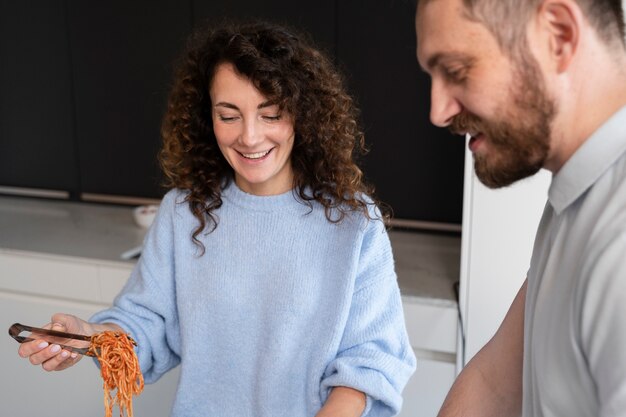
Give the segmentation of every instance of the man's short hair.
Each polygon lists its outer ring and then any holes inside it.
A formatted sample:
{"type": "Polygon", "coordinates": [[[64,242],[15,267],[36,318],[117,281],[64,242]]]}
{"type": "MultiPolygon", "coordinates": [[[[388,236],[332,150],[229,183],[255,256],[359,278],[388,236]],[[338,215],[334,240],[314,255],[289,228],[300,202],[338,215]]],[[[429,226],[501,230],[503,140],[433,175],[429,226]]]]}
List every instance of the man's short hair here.
{"type": "MultiPolygon", "coordinates": [[[[543,0],[461,0],[464,5],[468,18],[484,24],[497,40],[502,50],[514,54],[521,52],[525,47],[525,31],[526,25],[533,13],[543,0]]],[[[624,13],[621,0],[576,0],[583,12],[602,40],[609,44],[614,44],[618,42],[624,47],[626,42],[625,35],[624,13]]],[[[437,0],[418,0],[418,5],[437,0]]]]}

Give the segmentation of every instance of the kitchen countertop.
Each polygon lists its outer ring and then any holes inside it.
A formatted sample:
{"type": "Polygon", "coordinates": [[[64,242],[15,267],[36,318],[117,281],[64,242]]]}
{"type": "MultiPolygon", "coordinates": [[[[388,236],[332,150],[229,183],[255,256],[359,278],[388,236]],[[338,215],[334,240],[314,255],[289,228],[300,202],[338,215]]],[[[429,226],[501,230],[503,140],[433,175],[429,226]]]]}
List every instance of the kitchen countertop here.
{"type": "Polygon", "coordinates": [[[439,304],[456,308],[456,298],[453,286],[460,278],[461,237],[456,235],[397,230],[391,229],[389,233],[393,251],[400,289],[403,297],[411,299],[415,301],[439,304]]]}
{"type": "MultiPolygon", "coordinates": [[[[132,207],[20,197],[0,196],[0,249],[43,253],[78,258],[84,258],[132,265],[133,260],[125,261],[120,258],[121,253],[141,244],[146,231],[133,222],[132,207]]],[[[453,285],[459,278],[461,237],[457,236],[391,229],[389,234],[393,250],[401,293],[405,300],[455,307],[456,302],[453,285]]]]}
{"type": "Polygon", "coordinates": [[[14,250],[45,253],[64,256],[127,263],[135,261],[124,261],[119,256],[123,252],[141,244],[146,231],[134,223],[131,207],[32,198],[0,196],[0,248],[14,250]]]}

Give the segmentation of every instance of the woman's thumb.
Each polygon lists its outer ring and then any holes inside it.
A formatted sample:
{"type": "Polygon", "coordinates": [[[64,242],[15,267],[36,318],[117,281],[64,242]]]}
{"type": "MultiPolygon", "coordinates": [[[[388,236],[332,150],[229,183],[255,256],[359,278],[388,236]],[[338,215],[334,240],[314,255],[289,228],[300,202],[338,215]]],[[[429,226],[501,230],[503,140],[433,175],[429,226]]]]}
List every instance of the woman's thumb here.
{"type": "Polygon", "coordinates": [[[67,331],[68,329],[68,323],[72,318],[72,316],[67,314],[61,313],[57,313],[51,316],[51,326],[53,330],[63,331],[67,331]]]}

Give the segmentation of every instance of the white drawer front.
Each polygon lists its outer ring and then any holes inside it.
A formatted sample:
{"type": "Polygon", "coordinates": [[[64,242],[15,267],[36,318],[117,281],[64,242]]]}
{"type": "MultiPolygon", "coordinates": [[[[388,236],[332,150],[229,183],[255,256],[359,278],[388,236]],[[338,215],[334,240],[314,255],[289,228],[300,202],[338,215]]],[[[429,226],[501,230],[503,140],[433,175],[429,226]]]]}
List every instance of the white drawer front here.
{"type": "Polygon", "coordinates": [[[97,266],[93,264],[67,261],[34,256],[0,253],[0,289],[24,293],[94,302],[102,302],[97,279],[97,266]]]}
{"type": "Polygon", "coordinates": [[[100,284],[102,301],[106,303],[111,303],[127,281],[131,273],[132,269],[131,267],[125,268],[122,267],[98,266],[98,273],[100,284]]]}
{"type": "Polygon", "coordinates": [[[457,346],[457,332],[458,314],[455,308],[448,306],[442,306],[404,300],[403,305],[408,334],[412,346],[416,349],[448,353],[455,353],[457,346]]]}

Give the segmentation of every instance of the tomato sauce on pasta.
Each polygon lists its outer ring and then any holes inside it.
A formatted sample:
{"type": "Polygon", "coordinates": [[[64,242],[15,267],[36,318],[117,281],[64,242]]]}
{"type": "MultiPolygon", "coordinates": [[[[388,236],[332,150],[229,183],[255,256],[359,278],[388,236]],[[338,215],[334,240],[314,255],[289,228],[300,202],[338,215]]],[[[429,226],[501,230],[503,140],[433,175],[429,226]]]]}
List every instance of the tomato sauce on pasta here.
{"type": "Polygon", "coordinates": [[[129,417],[133,417],[132,396],[141,393],[144,387],[144,382],[136,354],[134,350],[135,342],[131,337],[123,333],[110,331],[95,334],[91,338],[90,351],[96,357],[100,364],[103,383],[104,395],[105,417],[112,417],[114,404],[119,405],[120,417],[124,417],[124,413],[129,417]],[[115,396],[111,395],[116,389],[115,396]]]}

